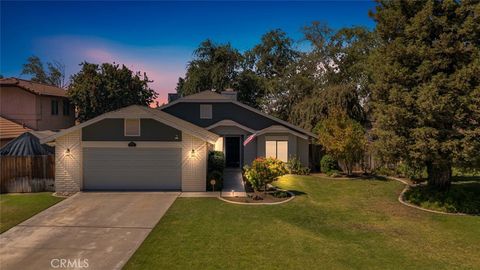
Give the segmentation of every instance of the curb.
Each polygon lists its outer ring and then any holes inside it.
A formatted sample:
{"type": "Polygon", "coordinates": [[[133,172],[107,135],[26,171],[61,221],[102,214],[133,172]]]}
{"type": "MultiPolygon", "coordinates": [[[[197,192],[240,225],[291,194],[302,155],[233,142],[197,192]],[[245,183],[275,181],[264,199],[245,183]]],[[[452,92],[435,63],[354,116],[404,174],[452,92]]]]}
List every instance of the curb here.
{"type": "Polygon", "coordinates": [[[406,181],[402,179],[394,177],[387,176],[383,176],[389,179],[394,180],[402,183],[406,185],[400,194],[398,198],[398,201],[402,204],[406,206],[420,210],[427,212],[445,215],[456,216],[476,216],[463,213],[452,213],[433,210],[421,207],[410,203],[404,200],[404,194],[412,187],[419,186],[418,184],[416,185],[412,185],[406,181]]]}
{"type": "Polygon", "coordinates": [[[241,202],[231,201],[219,196],[217,198],[222,201],[233,204],[242,205],[277,205],[289,202],[295,198],[295,194],[287,190],[278,189],[279,191],[283,191],[288,193],[289,195],[290,193],[290,198],[284,201],[267,203],[251,203],[241,202]]]}

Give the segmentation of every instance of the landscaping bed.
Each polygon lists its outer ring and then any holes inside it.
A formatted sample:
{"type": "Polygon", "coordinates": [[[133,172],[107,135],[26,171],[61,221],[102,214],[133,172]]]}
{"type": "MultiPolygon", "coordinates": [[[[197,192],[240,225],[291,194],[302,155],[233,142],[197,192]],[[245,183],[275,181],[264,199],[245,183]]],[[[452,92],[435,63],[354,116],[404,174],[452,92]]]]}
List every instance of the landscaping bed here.
{"type": "Polygon", "coordinates": [[[276,188],[277,187],[270,187],[266,192],[260,191],[254,191],[251,187],[247,185],[246,189],[247,193],[247,197],[228,197],[222,198],[227,201],[246,203],[257,204],[263,204],[278,203],[286,201],[290,199],[294,195],[288,191],[276,188]]]}
{"type": "Polygon", "coordinates": [[[453,182],[450,188],[446,191],[439,191],[423,184],[414,186],[405,192],[404,199],[407,202],[427,209],[451,213],[460,213],[476,215],[480,215],[480,182],[471,181],[473,182],[453,182]]]}

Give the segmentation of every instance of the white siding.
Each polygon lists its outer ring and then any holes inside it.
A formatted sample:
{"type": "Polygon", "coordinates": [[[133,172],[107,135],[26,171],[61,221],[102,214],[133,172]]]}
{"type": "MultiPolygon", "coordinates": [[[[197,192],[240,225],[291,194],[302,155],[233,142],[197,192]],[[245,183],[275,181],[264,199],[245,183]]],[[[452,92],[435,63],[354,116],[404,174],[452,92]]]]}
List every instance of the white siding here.
{"type": "Polygon", "coordinates": [[[186,133],[182,133],[182,140],[183,150],[182,157],[182,191],[206,191],[206,182],[207,160],[207,143],[201,140],[186,133]],[[192,156],[192,149],[194,150],[194,154],[192,156]]]}
{"type": "Polygon", "coordinates": [[[60,137],[56,139],[55,146],[55,158],[56,162],[55,171],[55,189],[57,194],[68,195],[80,191],[82,188],[82,162],[83,156],[81,142],[81,130],[77,130],[60,137]],[[71,153],[66,153],[68,148],[71,153]]]}

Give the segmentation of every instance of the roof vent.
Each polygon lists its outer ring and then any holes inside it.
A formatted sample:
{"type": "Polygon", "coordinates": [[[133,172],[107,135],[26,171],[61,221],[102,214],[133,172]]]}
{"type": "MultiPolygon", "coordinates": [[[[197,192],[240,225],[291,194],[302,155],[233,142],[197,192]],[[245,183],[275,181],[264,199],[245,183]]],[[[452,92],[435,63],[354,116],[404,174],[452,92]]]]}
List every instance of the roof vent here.
{"type": "Polygon", "coordinates": [[[221,93],[223,96],[228,97],[228,98],[236,101],[237,99],[237,92],[230,88],[228,88],[221,92],[221,93]]]}

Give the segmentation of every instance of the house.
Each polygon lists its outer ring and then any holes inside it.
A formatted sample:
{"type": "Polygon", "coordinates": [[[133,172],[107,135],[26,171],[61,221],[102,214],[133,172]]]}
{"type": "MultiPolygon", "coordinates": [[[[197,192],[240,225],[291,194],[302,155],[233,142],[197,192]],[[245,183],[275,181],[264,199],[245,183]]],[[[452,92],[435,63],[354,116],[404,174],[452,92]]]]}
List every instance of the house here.
{"type": "Polygon", "coordinates": [[[226,158],[227,167],[240,168],[259,156],[272,156],[285,161],[295,156],[299,158],[304,165],[308,165],[309,144],[315,135],[291,124],[268,115],[237,101],[235,92],[229,91],[220,95],[209,90],[197,94],[177,99],[159,109],[134,105],[104,114],[41,140],[42,143],[55,141],[56,149],[56,192],[67,194],[83,190],[163,190],[206,191],[207,157],[208,151],[215,150],[224,151],[226,158]]]}
{"type": "Polygon", "coordinates": [[[25,127],[32,130],[58,130],[68,128],[75,124],[75,112],[73,106],[70,105],[64,89],[55,86],[14,78],[0,79],[0,116],[25,127]]]}

